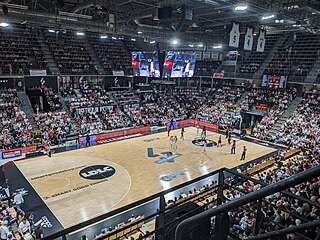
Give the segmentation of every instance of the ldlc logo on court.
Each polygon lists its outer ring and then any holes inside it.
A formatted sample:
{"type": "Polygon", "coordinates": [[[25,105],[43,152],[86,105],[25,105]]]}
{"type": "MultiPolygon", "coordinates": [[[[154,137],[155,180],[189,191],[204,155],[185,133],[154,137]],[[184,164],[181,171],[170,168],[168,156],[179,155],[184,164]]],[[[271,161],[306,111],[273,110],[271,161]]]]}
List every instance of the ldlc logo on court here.
{"type": "MultiPolygon", "coordinates": [[[[194,139],[196,140],[192,140],[192,143],[197,146],[203,147],[204,145],[204,140],[200,139],[194,139]]],[[[217,143],[216,142],[211,140],[207,140],[207,147],[210,147],[217,146],[217,143]]]]}
{"type": "Polygon", "coordinates": [[[101,179],[108,178],[115,174],[116,170],[112,167],[107,165],[93,165],[95,166],[90,166],[83,169],[79,172],[79,175],[84,178],[87,179],[93,180],[97,180],[101,179]]]}

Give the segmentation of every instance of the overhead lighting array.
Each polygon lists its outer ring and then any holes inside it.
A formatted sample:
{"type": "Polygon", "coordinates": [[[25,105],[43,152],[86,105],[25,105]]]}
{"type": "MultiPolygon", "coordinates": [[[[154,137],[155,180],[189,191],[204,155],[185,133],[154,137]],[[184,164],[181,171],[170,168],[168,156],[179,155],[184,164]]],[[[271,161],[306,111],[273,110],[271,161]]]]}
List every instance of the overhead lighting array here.
{"type": "Polygon", "coordinates": [[[262,20],[266,20],[274,18],[276,16],[273,14],[271,15],[265,16],[261,18],[262,20]]]}
{"type": "Polygon", "coordinates": [[[248,9],[248,6],[246,5],[237,5],[235,8],[236,11],[244,11],[248,9]]]}
{"type": "Polygon", "coordinates": [[[222,47],[222,45],[220,44],[216,45],[214,45],[213,48],[216,49],[221,49],[222,47]]]}
{"type": "Polygon", "coordinates": [[[1,22],[0,25],[0,27],[5,28],[10,26],[10,24],[5,22],[1,22]]]}

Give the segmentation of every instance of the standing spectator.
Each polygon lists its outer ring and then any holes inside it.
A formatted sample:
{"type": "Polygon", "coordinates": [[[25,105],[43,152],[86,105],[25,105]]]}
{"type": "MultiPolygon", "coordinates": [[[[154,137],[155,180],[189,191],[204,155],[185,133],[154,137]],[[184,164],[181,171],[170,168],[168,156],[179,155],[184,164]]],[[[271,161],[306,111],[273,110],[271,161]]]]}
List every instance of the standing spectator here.
{"type": "Polygon", "coordinates": [[[41,224],[40,224],[38,225],[37,225],[36,229],[35,229],[33,234],[36,240],[44,238],[44,236],[43,232],[41,228],[41,224]]]}
{"type": "Polygon", "coordinates": [[[1,221],[0,224],[0,239],[3,240],[7,240],[9,234],[9,230],[7,226],[6,221],[1,221]]]}
{"type": "Polygon", "coordinates": [[[13,203],[15,210],[16,208],[17,213],[20,212],[24,214],[24,212],[21,208],[21,204],[25,203],[24,202],[23,196],[22,196],[21,192],[17,192],[19,193],[14,193],[13,203]]]}
{"type": "Polygon", "coordinates": [[[26,237],[30,235],[31,231],[30,223],[28,222],[26,218],[23,218],[23,219],[20,223],[18,227],[19,232],[21,237],[24,239],[26,239],[26,237]]]}

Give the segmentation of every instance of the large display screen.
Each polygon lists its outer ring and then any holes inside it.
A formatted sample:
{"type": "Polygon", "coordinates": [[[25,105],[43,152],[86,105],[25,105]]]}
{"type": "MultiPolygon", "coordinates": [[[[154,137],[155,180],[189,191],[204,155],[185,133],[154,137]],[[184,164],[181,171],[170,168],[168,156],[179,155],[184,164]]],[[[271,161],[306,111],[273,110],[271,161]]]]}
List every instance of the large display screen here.
{"type": "Polygon", "coordinates": [[[151,52],[135,51],[136,52],[132,52],[132,60],[133,74],[134,76],[155,77],[160,77],[160,72],[159,63],[158,52],[156,51],[151,52]]]}
{"type": "Polygon", "coordinates": [[[176,78],[179,77],[192,77],[194,74],[195,65],[196,61],[196,54],[194,53],[189,53],[173,51],[168,51],[165,58],[163,72],[163,76],[166,77],[176,78]]]}
{"type": "Polygon", "coordinates": [[[288,76],[270,75],[263,75],[262,86],[262,87],[266,87],[276,89],[281,89],[286,88],[288,79],[288,76]]]}

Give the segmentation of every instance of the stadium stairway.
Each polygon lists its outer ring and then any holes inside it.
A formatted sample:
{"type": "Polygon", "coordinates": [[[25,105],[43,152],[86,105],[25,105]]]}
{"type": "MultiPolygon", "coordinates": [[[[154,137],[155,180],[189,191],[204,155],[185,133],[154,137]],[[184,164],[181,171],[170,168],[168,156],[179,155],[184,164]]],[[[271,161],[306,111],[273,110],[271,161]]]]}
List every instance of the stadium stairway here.
{"type": "Polygon", "coordinates": [[[131,59],[131,53],[126,45],[122,40],[121,43],[121,44],[127,55],[128,55],[129,59],[131,59]]]}
{"type": "Polygon", "coordinates": [[[50,70],[51,74],[55,75],[59,75],[60,73],[60,71],[55,61],[52,53],[50,49],[46,44],[44,35],[42,31],[40,31],[40,33],[38,37],[38,41],[41,47],[42,52],[44,53],[44,57],[45,57],[48,63],[48,67],[50,70]]]}
{"type": "Polygon", "coordinates": [[[269,131],[271,135],[275,136],[279,130],[280,128],[293,113],[296,109],[298,105],[299,105],[303,98],[301,97],[296,97],[292,102],[288,108],[289,109],[286,109],[284,113],[275,123],[269,131]]]}
{"type": "Polygon", "coordinates": [[[241,103],[245,100],[248,95],[249,92],[246,90],[245,91],[238,100],[236,104],[237,107],[240,107],[241,103]]]}
{"type": "Polygon", "coordinates": [[[315,83],[318,75],[320,72],[320,56],[319,54],[314,64],[309,72],[309,73],[305,80],[306,83],[315,83]]]}
{"type": "Polygon", "coordinates": [[[19,99],[21,102],[21,110],[26,114],[26,118],[28,119],[32,126],[34,131],[37,131],[38,129],[38,128],[33,118],[34,112],[34,111],[32,107],[31,103],[28,96],[25,92],[18,92],[17,94],[19,99]]]}
{"type": "Polygon", "coordinates": [[[70,121],[75,127],[77,131],[81,128],[80,127],[78,123],[76,122],[71,113],[67,105],[65,100],[62,96],[61,93],[58,93],[59,100],[61,104],[62,108],[62,111],[66,112],[69,116],[71,120],[70,121]]]}
{"type": "Polygon", "coordinates": [[[105,75],[106,73],[98,59],[98,58],[93,48],[89,42],[89,41],[86,37],[86,40],[84,42],[85,49],[86,49],[95,66],[95,69],[99,75],[105,75]]]}
{"type": "Polygon", "coordinates": [[[270,51],[270,52],[262,63],[258,70],[257,70],[253,76],[253,79],[261,79],[262,76],[265,70],[269,64],[272,60],[274,56],[277,52],[279,48],[283,45],[284,41],[286,40],[288,36],[281,36],[274,45],[270,51]]]}

